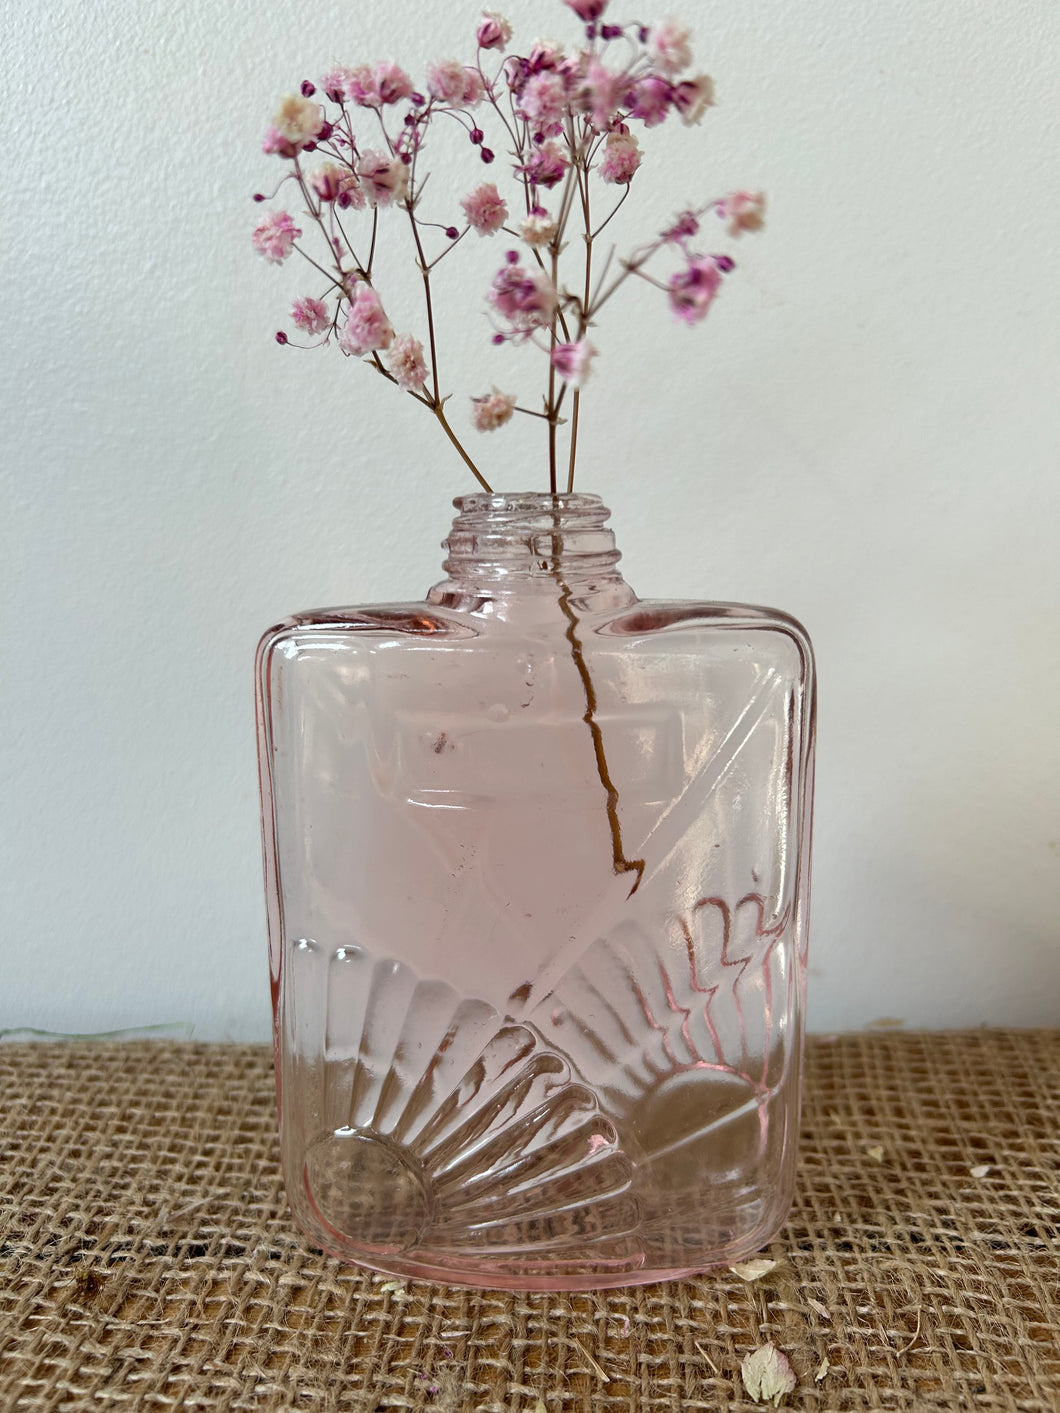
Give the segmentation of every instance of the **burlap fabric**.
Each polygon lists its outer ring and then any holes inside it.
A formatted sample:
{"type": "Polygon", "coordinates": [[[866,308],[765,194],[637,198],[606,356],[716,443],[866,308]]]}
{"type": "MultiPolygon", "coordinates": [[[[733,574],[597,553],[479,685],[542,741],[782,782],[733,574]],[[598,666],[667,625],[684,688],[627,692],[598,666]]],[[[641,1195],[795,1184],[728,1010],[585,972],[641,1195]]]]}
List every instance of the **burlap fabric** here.
{"type": "Polygon", "coordinates": [[[753,1284],[728,1271],[681,1283],[575,1296],[475,1293],[391,1281],[336,1264],[308,1247],[289,1220],[278,1174],[270,1058],[262,1048],[169,1043],[0,1045],[0,1413],[52,1410],[482,1410],[491,1413],[616,1413],[620,1410],[752,1410],[739,1373],[742,1357],[767,1340],[788,1355],[799,1382],[781,1406],[809,1410],[1013,1410],[1054,1413],[1060,1408],[1060,1032],[977,1032],[954,1034],[873,1034],[810,1041],[799,1193],[790,1220],[770,1253],[777,1267],[753,1284]]]}

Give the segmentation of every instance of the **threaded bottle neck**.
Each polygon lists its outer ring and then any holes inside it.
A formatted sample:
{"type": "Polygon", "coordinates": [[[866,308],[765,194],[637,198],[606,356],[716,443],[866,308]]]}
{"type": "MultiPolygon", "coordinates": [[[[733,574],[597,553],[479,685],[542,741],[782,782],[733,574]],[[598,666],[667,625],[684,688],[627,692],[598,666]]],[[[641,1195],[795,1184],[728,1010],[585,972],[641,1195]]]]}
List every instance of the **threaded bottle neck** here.
{"type": "Polygon", "coordinates": [[[510,594],[553,594],[566,588],[587,608],[598,601],[631,602],[634,597],[616,567],[621,557],[612,531],[605,525],[611,513],[596,494],[476,493],[455,498],[457,514],[444,545],[447,582],[431,590],[430,601],[439,603],[478,594],[493,599],[510,594]]]}

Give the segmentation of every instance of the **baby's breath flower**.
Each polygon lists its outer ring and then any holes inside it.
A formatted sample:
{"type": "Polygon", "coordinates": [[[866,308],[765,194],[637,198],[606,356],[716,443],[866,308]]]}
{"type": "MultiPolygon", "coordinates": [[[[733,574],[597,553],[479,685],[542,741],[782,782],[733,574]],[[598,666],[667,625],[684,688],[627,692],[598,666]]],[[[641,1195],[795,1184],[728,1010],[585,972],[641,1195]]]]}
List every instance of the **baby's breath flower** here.
{"type": "Polygon", "coordinates": [[[533,150],[529,158],[517,169],[527,176],[532,185],[550,188],[562,180],[570,164],[566,152],[553,140],[549,140],[533,150]]]}
{"type": "Polygon", "coordinates": [[[553,129],[562,123],[567,103],[566,85],[561,74],[555,71],[544,71],[531,77],[522,90],[518,101],[519,111],[539,129],[553,129]]]}
{"type": "Polygon", "coordinates": [[[532,247],[547,245],[555,237],[557,230],[556,223],[543,207],[534,207],[522,224],[520,232],[522,240],[532,247]]]}
{"type": "Polygon", "coordinates": [[[464,72],[464,86],[461,102],[465,109],[475,108],[485,97],[486,91],[482,77],[476,69],[467,67],[464,72]]]}
{"type": "Polygon", "coordinates": [[[388,349],[393,340],[393,330],[386,316],[378,295],[374,289],[365,282],[361,281],[356,284],[347,314],[346,321],[339,334],[339,343],[344,352],[358,356],[374,351],[388,349]]]}
{"type": "Polygon", "coordinates": [[[359,83],[358,71],[344,66],[336,66],[326,72],[319,80],[319,88],[334,102],[352,101],[354,87],[359,83]]]}
{"type": "Polygon", "coordinates": [[[324,120],[322,109],[299,94],[289,94],[283,98],[273,121],[273,128],[280,137],[290,143],[299,147],[314,139],[322,127],[324,120]]]}
{"type": "Polygon", "coordinates": [[[744,232],[754,232],[762,229],[764,224],[765,196],[760,192],[736,191],[721,199],[717,204],[718,215],[725,221],[730,235],[737,236],[744,232]]]}
{"type": "Polygon", "coordinates": [[[643,122],[646,127],[652,127],[664,122],[673,101],[673,89],[666,79],[658,75],[651,74],[637,81],[633,88],[631,115],[643,122]]]}
{"type": "Polygon", "coordinates": [[[427,88],[431,96],[448,105],[459,105],[463,99],[466,75],[464,66],[456,60],[439,60],[427,65],[427,88]]]}
{"type": "Polygon", "coordinates": [[[714,83],[708,75],[700,75],[693,79],[682,81],[674,86],[672,91],[673,103],[686,125],[698,124],[708,107],[713,106],[714,100],[714,83]]]}
{"type": "Polygon", "coordinates": [[[461,203],[470,226],[481,235],[492,235],[502,228],[508,217],[508,208],[494,183],[487,183],[479,186],[462,199],[461,203]]]}
{"type": "Polygon", "coordinates": [[[511,324],[517,333],[526,333],[548,323],[558,305],[557,292],[546,272],[540,269],[528,271],[515,260],[508,260],[495,277],[487,298],[496,311],[511,324]]]}
{"type": "Polygon", "coordinates": [[[602,180],[609,183],[628,185],[641,163],[641,154],[638,141],[633,134],[627,130],[611,132],[607,139],[599,169],[602,180]]]}
{"type": "Polygon", "coordinates": [[[324,332],[329,327],[331,320],[326,305],[318,299],[307,297],[295,299],[291,309],[291,318],[296,327],[314,335],[324,332]]]}
{"type": "Polygon", "coordinates": [[[488,11],[483,13],[478,26],[476,37],[479,47],[483,49],[495,49],[503,51],[512,38],[512,27],[506,19],[497,13],[488,11]]]}
{"type": "Polygon", "coordinates": [[[427,378],[427,370],[424,361],[422,344],[410,334],[403,334],[394,338],[384,361],[400,387],[409,392],[422,387],[427,378]]]}
{"type": "Polygon", "coordinates": [[[594,22],[601,17],[607,7],[608,0],[563,0],[572,9],[579,18],[588,23],[594,22]]]}
{"type": "Polygon", "coordinates": [[[672,309],[682,321],[690,325],[701,321],[706,315],[720,287],[725,267],[720,260],[712,256],[694,256],[689,259],[685,269],[674,275],[669,282],[669,301],[672,309]]]}
{"type": "Polygon", "coordinates": [[[259,221],[252,234],[252,242],[256,250],[270,263],[281,263],[291,254],[295,240],[301,237],[303,231],[296,227],[292,218],[287,212],[270,212],[259,221]]]}
{"type": "Polygon", "coordinates": [[[377,151],[369,150],[364,152],[357,167],[357,173],[369,204],[376,207],[389,205],[402,200],[406,194],[408,183],[408,166],[399,158],[391,159],[389,155],[377,151]]]}
{"type": "Polygon", "coordinates": [[[574,342],[559,344],[551,351],[551,363],[563,380],[574,388],[580,389],[590,376],[592,360],[597,356],[597,349],[585,339],[574,342]]]}
{"type": "Polygon", "coordinates": [[[349,191],[357,186],[356,178],[348,169],[334,162],[328,162],[310,172],[308,179],[310,185],[323,202],[334,202],[345,191],[349,191]]]}
{"type": "Polygon", "coordinates": [[[671,77],[688,67],[692,63],[691,32],[687,27],[672,19],[667,19],[652,27],[649,32],[648,43],[649,54],[657,71],[671,77]]]}
{"type": "Polygon", "coordinates": [[[631,82],[627,74],[613,72],[595,56],[588,56],[583,64],[574,93],[574,106],[589,116],[595,129],[600,132],[606,131],[616,119],[620,109],[626,105],[631,96],[631,82]]]}
{"type": "Polygon", "coordinates": [[[478,431],[490,431],[495,430],[509,421],[513,414],[517,399],[513,396],[502,393],[495,385],[490,395],[472,399],[472,423],[478,431]]]}

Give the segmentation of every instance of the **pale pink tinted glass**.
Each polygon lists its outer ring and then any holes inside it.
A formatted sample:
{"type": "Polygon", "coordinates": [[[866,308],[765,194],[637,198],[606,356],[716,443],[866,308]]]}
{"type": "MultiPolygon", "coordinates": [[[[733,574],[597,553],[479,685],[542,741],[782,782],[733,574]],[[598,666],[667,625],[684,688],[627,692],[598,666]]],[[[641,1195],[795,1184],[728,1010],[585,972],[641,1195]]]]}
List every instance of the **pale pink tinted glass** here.
{"type": "Polygon", "coordinates": [[[259,735],[282,1154],[292,1211],[312,1241],[340,1258],[397,1274],[507,1288],[598,1288],[677,1276],[746,1257],[774,1236],[791,1202],[799,1108],[813,736],[812,656],[806,634],[791,618],[761,609],[712,603],[638,601],[619,574],[605,507],[590,496],[476,496],[459,500],[444,581],[420,604],[330,610],[296,616],[268,633],[259,648],[259,735]]]}

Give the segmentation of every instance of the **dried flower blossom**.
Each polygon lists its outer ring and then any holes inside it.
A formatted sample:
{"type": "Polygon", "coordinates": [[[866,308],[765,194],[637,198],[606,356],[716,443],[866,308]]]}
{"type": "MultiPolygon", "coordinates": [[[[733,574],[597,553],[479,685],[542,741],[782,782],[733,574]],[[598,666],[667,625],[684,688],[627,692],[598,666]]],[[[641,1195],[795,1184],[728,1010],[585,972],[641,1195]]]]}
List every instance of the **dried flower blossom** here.
{"type": "Polygon", "coordinates": [[[663,239],[668,242],[672,242],[681,245],[699,232],[699,220],[697,214],[692,211],[684,211],[677,218],[673,225],[663,232],[663,239]]]}
{"type": "Polygon", "coordinates": [[[627,185],[639,167],[642,159],[639,144],[635,136],[627,130],[613,132],[608,136],[599,169],[602,180],[609,183],[627,185]]]}
{"type": "Polygon", "coordinates": [[[373,207],[386,206],[405,198],[408,184],[408,165],[400,158],[390,158],[387,154],[368,149],[362,156],[357,168],[357,174],[367,200],[373,207]]]}
{"type": "Polygon", "coordinates": [[[574,342],[559,344],[551,351],[551,363],[565,382],[578,390],[584,385],[591,373],[591,365],[598,352],[591,343],[584,339],[574,342]]]}
{"type": "Polygon", "coordinates": [[[406,334],[394,337],[384,362],[400,387],[409,391],[420,388],[427,380],[427,371],[424,360],[422,343],[410,335],[406,334]]]}
{"type": "Polygon", "coordinates": [[[324,332],[330,325],[331,319],[326,306],[322,301],[309,297],[304,297],[295,300],[290,311],[292,320],[296,327],[314,335],[324,332]]]}
{"type": "Polygon", "coordinates": [[[341,193],[359,190],[356,177],[349,169],[334,162],[328,162],[314,169],[309,175],[309,184],[323,202],[335,202],[341,193]]]}
{"type": "Polygon", "coordinates": [[[649,30],[648,45],[649,53],[657,70],[661,73],[672,77],[690,65],[692,61],[691,32],[687,27],[672,19],[666,19],[649,30]]]}
{"type": "Polygon", "coordinates": [[[508,209],[494,183],[481,184],[461,200],[461,204],[470,226],[481,235],[492,235],[502,228],[508,218],[508,209]]]}
{"type": "Polygon", "coordinates": [[[672,277],[669,283],[669,296],[671,308],[685,323],[692,324],[699,322],[705,317],[721,285],[722,269],[717,258],[712,256],[695,256],[689,260],[687,266],[672,277]]]}
{"type": "Polygon", "coordinates": [[[567,88],[563,77],[559,72],[546,70],[531,77],[520,92],[517,110],[536,127],[543,130],[555,130],[561,127],[568,103],[567,88]]]}
{"type": "Polygon", "coordinates": [[[778,1407],[782,1399],[796,1388],[797,1381],[789,1361],[786,1356],[771,1343],[767,1343],[746,1356],[741,1365],[741,1379],[748,1394],[755,1403],[772,1403],[774,1407],[778,1407]]]}
{"type": "Polygon", "coordinates": [[[761,192],[750,192],[741,190],[729,194],[718,202],[717,207],[718,213],[725,222],[730,235],[736,237],[745,232],[754,232],[763,229],[765,210],[765,198],[761,192]]]}
{"type": "Polygon", "coordinates": [[[358,106],[377,109],[397,103],[412,96],[413,90],[412,82],[407,73],[394,63],[384,62],[372,68],[365,64],[347,71],[346,86],[346,98],[358,106]]]}
{"type": "Polygon", "coordinates": [[[503,51],[512,38],[512,27],[506,19],[494,12],[483,12],[476,34],[477,43],[480,48],[488,50],[494,49],[503,51]]]}
{"type": "Polygon", "coordinates": [[[332,102],[341,103],[345,101],[352,101],[353,88],[359,81],[356,70],[343,66],[337,66],[321,76],[318,86],[332,102]]]}
{"type": "Polygon", "coordinates": [[[585,22],[593,22],[600,18],[607,8],[608,0],[563,0],[576,15],[585,22]]]}
{"type": "Polygon", "coordinates": [[[752,1283],[771,1273],[776,1268],[778,1261],[766,1258],[759,1258],[744,1262],[736,1263],[730,1266],[729,1270],[745,1282],[752,1283]]]}
{"type": "Polygon", "coordinates": [[[643,122],[646,127],[653,127],[663,122],[668,114],[673,98],[673,88],[667,79],[658,75],[652,74],[637,81],[633,88],[631,116],[643,122]]]}
{"type": "Polygon", "coordinates": [[[569,160],[566,154],[555,141],[549,140],[534,150],[520,169],[525,174],[532,185],[550,188],[562,180],[569,166],[569,160]]]}
{"type": "Polygon", "coordinates": [[[464,66],[456,60],[442,60],[429,64],[427,70],[427,88],[431,96],[446,104],[459,105],[464,101],[464,96],[467,74],[464,66]]]}
{"type": "Polygon", "coordinates": [[[544,208],[534,206],[519,230],[522,240],[532,247],[547,245],[555,236],[557,232],[556,223],[544,208]]]}
{"type": "Polygon", "coordinates": [[[707,75],[701,75],[696,78],[679,82],[672,88],[672,102],[686,125],[698,124],[706,111],[714,102],[714,89],[713,82],[707,75]]]}
{"type": "Polygon", "coordinates": [[[339,345],[346,353],[359,356],[374,351],[387,349],[393,340],[393,330],[385,314],[380,298],[374,289],[365,282],[359,282],[356,286],[349,307],[345,324],[339,334],[339,345]]]}
{"type": "Polygon", "coordinates": [[[294,241],[302,236],[302,230],[296,227],[292,218],[287,212],[269,212],[259,222],[252,233],[252,242],[256,250],[270,263],[281,263],[290,255],[294,246],[294,241]]]}
{"type": "Polygon", "coordinates": [[[484,81],[477,69],[468,67],[464,71],[464,83],[461,101],[464,109],[471,109],[478,105],[486,95],[486,90],[484,81]]]}
{"type": "Polygon", "coordinates": [[[573,103],[577,110],[588,115],[595,130],[599,132],[607,131],[618,119],[619,111],[630,102],[632,89],[629,74],[612,72],[596,55],[589,57],[584,65],[580,80],[574,91],[573,103]]]}
{"type": "Polygon", "coordinates": [[[300,95],[290,94],[283,99],[271,125],[279,137],[300,148],[315,138],[325,121],[321,108],[300,95]]]}
{"type": "Polygon", "coordinates": [[[545,271],[538,269],[528,270],[516,262],[508,261],[496,275],[487,298],[492,307],[519,332],[528,332],[549,322],[558,305],[556,290],[545,271]]]}
{"type": "Polygon", "coordinates": [[[480,431],[494,431],[511,420],[517,401],[516,397],[502,393],[494,386],[492,394],[472,400],[472,421],[475,428],[480,431]]]}

